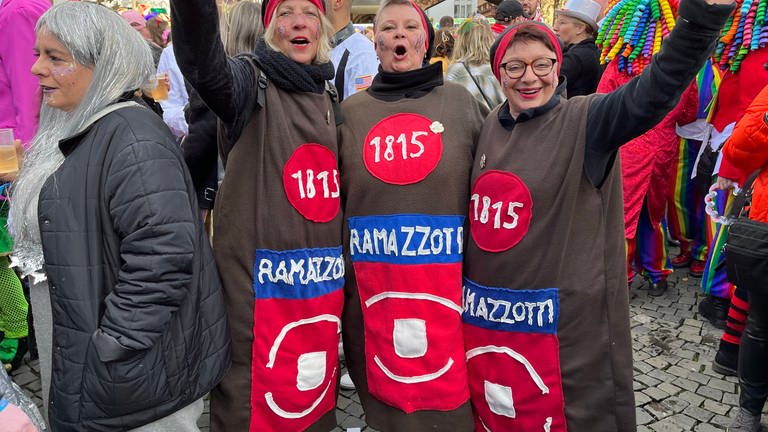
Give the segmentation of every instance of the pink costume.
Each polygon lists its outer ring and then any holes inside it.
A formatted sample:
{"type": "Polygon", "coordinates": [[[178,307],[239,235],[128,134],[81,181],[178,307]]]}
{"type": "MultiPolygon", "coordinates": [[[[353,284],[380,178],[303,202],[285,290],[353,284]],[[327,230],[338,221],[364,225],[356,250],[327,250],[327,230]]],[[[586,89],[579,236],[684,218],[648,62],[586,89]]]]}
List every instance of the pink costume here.
{"type": "Polygon", "coordinates": [[[14,137],[27,144],[36,133],[40,98],[37,78],[29,71],[36,59],[33,53],[35,38],[35,25],[38,19],[51,5],[47,0],[0,0],[0,28],[5,36],[0,38],[0,128],[10,128],[14,130],[14,137]]]}
{"type": "MultiPolygon", "coordinates": [[[[691,122],[695,118],[698,102],[695,84],[692,84],[683,94],[679,103],[657,126],[623,146],[620,151],[623,188],[625,223],[625,235],[628,245],[628,259],[631,265],[637,241],[639,253],[635,267],[640,270],[655,283],[665,279],[671,270],[667,257],[663,231],[661,225],[665,215],[668,189],[672,187],[675,170],[674,164],[678,143],[675,127],[676,123],[685,124],[691,122]],[[644,221],[649,223],[638,227],[644,204],[647,212],[644,221]]],[[[609,93],[633,78],[618,70],[617,61],[615,60],[608,64],[598,87],[597,93],[609,93]]],[[[630,268],[629,279],[630,283],[634,275],[630,268]]]]}

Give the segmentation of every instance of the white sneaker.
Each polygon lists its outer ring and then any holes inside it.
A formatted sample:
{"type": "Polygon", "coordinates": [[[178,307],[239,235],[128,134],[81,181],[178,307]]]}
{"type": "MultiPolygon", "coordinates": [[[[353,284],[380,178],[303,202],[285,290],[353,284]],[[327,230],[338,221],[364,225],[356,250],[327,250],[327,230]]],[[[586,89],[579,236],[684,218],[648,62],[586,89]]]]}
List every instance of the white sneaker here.
{"type": "Polygon", "coordinates": [[[340,381],[340,385],[341,389],[346,390],[354,390],[355,386],[349,374],[350,373],[346,373],[341,376],[340,381]]]}

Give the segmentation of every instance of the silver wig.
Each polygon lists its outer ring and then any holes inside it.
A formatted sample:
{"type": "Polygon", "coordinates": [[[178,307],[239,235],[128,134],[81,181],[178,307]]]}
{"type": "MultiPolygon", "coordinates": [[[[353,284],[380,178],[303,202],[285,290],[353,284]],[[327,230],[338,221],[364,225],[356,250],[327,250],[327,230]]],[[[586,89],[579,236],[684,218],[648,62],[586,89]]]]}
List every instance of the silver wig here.
{"type": "Polygon", "coordinates": [[[43,264],[43,254],[38,219],[38,197],[43,185],[65,160],[59,148],[59,141],[73,135],[89,126],[92,116],[117,101],[123,94],[140,89],[156,70],[148,45],[138,33],[113,10],[93,3],[81,2],[63,2],[55,5],[41,16],[36,26],[36,34],[49,34],[58,39],[70,52],[75,61],[93,71],[92,80],[80,104],[69,113],[43,104],[40,111],[38,131],[25,155],[19,175],[13,184],[9,226],[14,239],[14,261],[20,268],[23,274],[30,274],[41,269],[43,264]]]}

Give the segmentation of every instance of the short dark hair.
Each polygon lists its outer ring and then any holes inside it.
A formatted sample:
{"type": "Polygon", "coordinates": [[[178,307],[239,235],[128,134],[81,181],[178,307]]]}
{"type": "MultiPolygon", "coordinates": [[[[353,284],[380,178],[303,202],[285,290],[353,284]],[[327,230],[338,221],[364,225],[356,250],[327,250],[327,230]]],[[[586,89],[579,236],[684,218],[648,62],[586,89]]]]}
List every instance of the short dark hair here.
{"type": "Polygon", "coordinates": [[[449,27],[453,27],[454,25],[454,20],[452,16],[444,16],[440,18],[439,23],[439,28],[449,27]]]}

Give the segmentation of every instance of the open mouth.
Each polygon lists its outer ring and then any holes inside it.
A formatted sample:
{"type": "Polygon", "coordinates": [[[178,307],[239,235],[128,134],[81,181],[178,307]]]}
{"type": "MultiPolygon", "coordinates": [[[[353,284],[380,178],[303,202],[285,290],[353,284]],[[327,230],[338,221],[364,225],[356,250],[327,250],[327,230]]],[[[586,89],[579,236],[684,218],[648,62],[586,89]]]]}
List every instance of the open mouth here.
{"type": "Polygon", "coordinates": [[[536,89],[527,88],[523,89],[517,89],[517,91],[521,96],[522,98],[527,99],[532,99],[536,97],[537,97],[541,90],[542,89],[536,89]]]}
{"type": "Polygon", "coordinates": [[[298,37],[290,40],[291,44],[299,46],[306,46],[310,43],[308,39],[303,37],[298,37]]]}
{"type": "Polygon", "coordinates": [[[395,55],[398,57],[400,57],[405,56],[405,55],[407,52],[407,50],[405,46],[403,45],[397,45],[394,50],[395,55]]]}
{"type": "Polygon", "coordinates": [[[45,86],[40,85],[42,93],[50,93],[56,90],[56,88],[45,86]]]}

